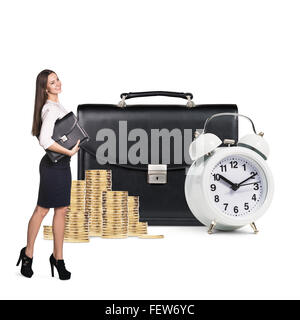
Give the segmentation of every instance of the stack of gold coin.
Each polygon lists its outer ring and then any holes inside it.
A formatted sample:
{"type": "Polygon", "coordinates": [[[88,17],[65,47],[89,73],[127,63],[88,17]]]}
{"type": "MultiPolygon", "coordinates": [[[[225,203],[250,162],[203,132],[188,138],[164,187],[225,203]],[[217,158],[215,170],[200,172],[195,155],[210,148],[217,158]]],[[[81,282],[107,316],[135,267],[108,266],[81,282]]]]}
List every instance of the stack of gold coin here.
{"type": "Polygon", "coordinates": [[[138,234],[139,214],[139,196],[128,196],[128,219],[129,223],[128,228],[128,236],[137,236],[138,234]]]}
{"type": "Polygon", "coordinates": [[[102,238],[128,238],[128,191],[102,191],[102,202],[103,208],[102,221],[102,238]]]}
{"type": "Polygon", "coordinates": [[[88,231],[88,217],[85,211],[85,192],[86,184],[85,180],[72,180],[71,193],[71,198],[70,205],[67,210],[65,221],[65,233],[64,237],[66,242],[89,242],[88,231]]]}
{"type": "Polygon", "coordinates": [[[111,190],[112,186],[112,181],[111,170],[100,170],[85,170],[86,192],[86,212],[89,218],[89,236],[102,236],[102,191],[111,190]]]}
{"type": "Polygon", "coordinates": [[[43,226],[43,231],[44,239],[47,240],[51,240],[53,239],[53,235],[52,226],[45,226],[47,225],[43,226]]]}
{"type": "Polygon", "coordinates": [[[148,223],[146,222],[139,222],[137,226],[136,235],[143,235],[147,234],[148,230],[147,232],[148,223]]]}
{"type": "MultiPolygon", "coordinates": [[[[67,210],[65,221],[64,242],[89,242],[88,231],[88,217],[85,211],[85,180],[72,180],[71,191],[71,195],[70,204],[67,210]]],[[[53,239],[52,226],[44,226],[44,239],[53,239]]]]}

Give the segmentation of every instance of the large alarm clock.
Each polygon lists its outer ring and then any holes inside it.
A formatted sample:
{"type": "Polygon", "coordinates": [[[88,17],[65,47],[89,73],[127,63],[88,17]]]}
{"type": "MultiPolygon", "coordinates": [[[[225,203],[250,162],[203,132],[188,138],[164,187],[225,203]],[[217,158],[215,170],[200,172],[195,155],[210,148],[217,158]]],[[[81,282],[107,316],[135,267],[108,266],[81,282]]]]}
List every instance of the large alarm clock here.
{"type": "Polygon", "coordinates": [[[191,144],[189,149],[189,153],[193,162],[187,173],[185,183],[185,196],[189,207],[194,216],[202,223],[208,227],[208,232],[212,233],[213,229],[226,230],[233,230],[244,226],[250,224],[256,234],[258,232],[255,221],[263,215],[270,205],[273,196],[274,184],[272,174],[266,162],[269,152],[269,148],[267,143],[263,137],[263,133],[257,134],[253,123],[251,119],[245,116],[234,113],[219,113],[207,119],[204,126],[203,133],[197,135],[191,144]],[[243,117],[247,119],[251,122],[254,133],[246,135],[237,142],[232,140],[226,139],[222,141],[215,135],[211,133],[206,133],[207,123],[215,117],[226,116],[243,117]]]}

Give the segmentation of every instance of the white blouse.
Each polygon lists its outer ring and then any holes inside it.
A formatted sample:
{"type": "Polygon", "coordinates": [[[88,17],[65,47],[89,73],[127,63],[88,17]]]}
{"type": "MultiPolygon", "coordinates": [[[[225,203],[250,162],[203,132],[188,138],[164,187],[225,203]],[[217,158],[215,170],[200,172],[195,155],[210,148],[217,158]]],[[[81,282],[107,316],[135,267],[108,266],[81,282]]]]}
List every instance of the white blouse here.
{"type": "Polygon", "coordinates": [[[41,111],[41,116],[42,124],[39,137],[38,136],[39,143],[45,150],[49,147],[55,142],[52,138],[55,122],[57,119],[61,119],[62,117],[68,113],[68,112],[58,101],[58,103],[48,100],[47,100],[41,111]]]}

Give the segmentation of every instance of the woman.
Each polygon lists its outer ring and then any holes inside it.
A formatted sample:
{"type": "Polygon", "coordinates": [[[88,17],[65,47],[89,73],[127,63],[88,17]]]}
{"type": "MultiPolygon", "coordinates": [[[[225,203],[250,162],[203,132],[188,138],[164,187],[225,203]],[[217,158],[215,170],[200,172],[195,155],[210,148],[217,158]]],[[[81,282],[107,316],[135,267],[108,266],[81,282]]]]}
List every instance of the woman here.
{"type": "Polygon", "coordinates": [[[41,146],[46,149],[67,155],[56,163],[52,162],[46,153],[42,158],[39,165],[40,181],[37,203],[28,225],[27,238],[27,246],[21,250],[17,266],[22,260],[21,274],[30,279],[33,274],[32,267],[34,244],[42,221],[48,212],[50,208],[54,208],[53,227],[53,233],[54,243],[53,252],[50,258],[51,271],[53,278],[54,265],[59,273],[59,278],[62,280],[70,279],[71,273],[65,267],[63,256],[63,250],[65,219],[66,210],[70,203],[71,181],[70,159],[79,149],[79,139],[75,146],[70,150],[63,147],[56,142],[51,138],[56,120],[61,118],[69,112],[59,103],[58,95],[61,91],[61,82],[54,71],[48,70],[44,70],[38,74],[36,81],[36,86],[35,103],[32,128],[32,135],[37,137],[41,146]]]}

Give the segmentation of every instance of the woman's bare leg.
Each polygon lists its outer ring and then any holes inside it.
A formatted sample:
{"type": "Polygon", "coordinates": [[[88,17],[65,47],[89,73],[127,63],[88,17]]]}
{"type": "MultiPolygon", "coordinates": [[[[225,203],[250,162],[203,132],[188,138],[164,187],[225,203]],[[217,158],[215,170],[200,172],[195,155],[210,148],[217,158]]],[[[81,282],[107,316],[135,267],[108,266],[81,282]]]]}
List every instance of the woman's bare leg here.
{"type": "Polygon", "coordinates": [[[45,208],[37,205],[34,210],[33,214],[30,219],[28,224],[27,239],[27,245],[25,253],[28,257],[32,258],[33,257],[34,245],[36,238],[40,228],[41,223],[49,211],[49,208],[45,208]]]}
{"type": "Polygon", "coordinates": [[[64,236],[65,222],[65,218],[66,212],[68,207],[67,206],[63,207],[54,208],[54,213],[53,222],[52,227],[53,225],[53,232],[54,244],[53,253],[55,260],[59,260],[63,259],[63,248],[64,236]]]}

